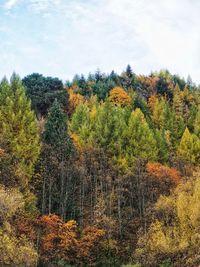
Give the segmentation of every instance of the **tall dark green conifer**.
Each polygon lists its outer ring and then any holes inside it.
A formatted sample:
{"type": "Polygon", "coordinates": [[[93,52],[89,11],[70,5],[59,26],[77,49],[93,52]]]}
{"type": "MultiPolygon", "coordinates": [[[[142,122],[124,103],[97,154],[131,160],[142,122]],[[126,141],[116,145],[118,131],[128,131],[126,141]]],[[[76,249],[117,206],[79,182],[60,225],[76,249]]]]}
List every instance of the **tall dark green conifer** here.
{"type": "Polygon", "coordinates": [[[58,103],[56,99],[51,109],[50,109],[46,124],[45,125],[45,130],[43,135],[43,139],[45,143],[53,147],[60,153],[60,152],[64,152],[67,151],[68,153],[71,146],[71,142],[70,138],[68,134],[67,119],[66,115],[63,111],[59,103],[58,103]]]}
{"type": "Polygon", "coordinates": [[[43,180],[41,184],[42,188],[42,195],[40,198],[40,203],[42,207],[42,213],[55,213],[59,214],[63,218],[70,217],[71,209],[71,201],[70,196],[74,189],[73,184],[74,180],[72,178],[74,170],[73,172],[72,156],[74,153],[72,142],[68,133],[67,118],[59,103],[55,100],[49,112],[43,135],[43,146],[41,158],[39,164],[39,172],[43,180]]]}

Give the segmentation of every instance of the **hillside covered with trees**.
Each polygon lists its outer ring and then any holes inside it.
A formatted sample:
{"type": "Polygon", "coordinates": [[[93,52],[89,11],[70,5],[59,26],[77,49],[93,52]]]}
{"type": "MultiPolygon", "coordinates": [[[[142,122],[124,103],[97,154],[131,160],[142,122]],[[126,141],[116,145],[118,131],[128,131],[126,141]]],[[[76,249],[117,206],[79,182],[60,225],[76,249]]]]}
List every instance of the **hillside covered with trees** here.
{"type": "Polygon", "coordinates": [[[72,81],[63,82],[57,78],[44,76],[35,72],[21,79],[14,73],[9,81],[3,77],[0,86],[0,266],[40,266],[87,267],[91,266],[104,267],[144,267],[195,267],[200,265],[200,88],[193,83],[190,77],[186,80],[165,70],[147,75],[136,75],[129,64],[125,71],[119,75],[113,71],[109,75],[98,71],[87,76],[75,75],[72,81]]]}

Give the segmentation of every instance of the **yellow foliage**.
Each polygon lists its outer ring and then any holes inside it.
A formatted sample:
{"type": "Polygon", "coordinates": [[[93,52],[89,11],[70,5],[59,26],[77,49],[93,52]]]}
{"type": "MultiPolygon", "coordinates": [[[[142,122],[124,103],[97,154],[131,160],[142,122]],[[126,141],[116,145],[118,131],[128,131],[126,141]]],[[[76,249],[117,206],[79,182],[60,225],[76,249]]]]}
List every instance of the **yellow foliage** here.
{"type": "Polygon", "coordinates": [[[109,98],[110,102],[111,102],[118,106],[130,106],[131,104],[131,98],[126,92],[123,88],[119,87],[116,87],[111,90],[109,98]]]}
{"type": "Polygon", "coordinates": [[[70,137],[71,137],[76,148],[80,151],[82,150],[82,144],[80,138],[80,136],[74,132],[72,133],[71,133],[70,137]]]}
{"type": "Polygon", "coordinates": [[[83,104],[85,99],[84,98],[83,96],[77,93],[73,93],[75,92],[71,89],[68,90],[69,96],[69,106],[68,108],[69,114],[72,114],[78,105],[83,104]]]}
{"type": "MultiPolygon", "coordinates": [[[[166,255],[179,255],[182,253],[195,256],[193,251],[196,251],[196,255],[200,255],[200,237],[199,233],[200,225],[200,179],[197,177],[179,185],[174,191],[171,196],[167,197],[162,196],[160,198],[155,206],[155,210],[158,218],[152,223],[146,236],[141,237],[138,250],[137,251],[138,255],[144,253],[148,254],[147,259],[153,262],[157,262],[159,256],[166,258],[166,255]],[[141,242],[146,243],[145,247],[142,248],[141,242]]],[[[188,262],[192,262],[192,258],[187,258],[188,262]]],[[[195,265],[186,265],[183,266],[197,266],[195,265]]]]}

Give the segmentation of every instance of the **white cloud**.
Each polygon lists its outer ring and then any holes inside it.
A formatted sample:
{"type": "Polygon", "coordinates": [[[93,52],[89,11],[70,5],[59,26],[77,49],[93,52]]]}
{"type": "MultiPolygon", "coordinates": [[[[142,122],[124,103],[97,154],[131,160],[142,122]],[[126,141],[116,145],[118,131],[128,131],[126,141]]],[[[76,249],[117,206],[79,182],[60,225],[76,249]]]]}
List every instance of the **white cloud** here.
{"type": "Polygon", "coordinates": [[[10,10],[19,3],[19,0],[7,0],[4,6],[4,7],[6,10],[10,10]]]}

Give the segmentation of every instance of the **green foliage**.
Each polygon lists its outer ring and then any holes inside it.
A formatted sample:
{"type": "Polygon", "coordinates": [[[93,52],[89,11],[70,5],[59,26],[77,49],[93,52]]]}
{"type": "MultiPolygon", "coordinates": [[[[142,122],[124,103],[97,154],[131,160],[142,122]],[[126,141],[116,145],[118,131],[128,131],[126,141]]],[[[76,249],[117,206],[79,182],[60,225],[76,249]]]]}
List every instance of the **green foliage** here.
{"type": "Polygon", "coordinates": [[[38,162],[37,169],[39,172],[39,181],[35,182],[37,183],[42,194],[39,195],[39,199],[42,211],[42,213],[46,213],[47,211],[50,213],[54,212],[61,215],[64,219],[67,212],[70,213],[70,208],[69,201],[71,193],[70,190],[72,190],[76,180],[72,179],[73,175],[73,166],[72,159],[75,154],[74,147],[72,143],[71,139],[68,133],[67,120],[66,114],[65,114],[57,101],[56,100],[50,109],[47,120],[44,127],[43,138],[43,145],[41,155],[38,162]]]}
{"type": "Polygon", "coordinates": [[[68,96],[67,92],[64,88],[62,82],[62,81],[57,78],[48,77],[44,77],[43,75],[37,73],[33,73],[33,74],[26,76],[22,81],[26,89],[26,92],[32,103],[32,107],[35,111],[38,117],[47,115],[49,109],[55,100],[56,98],[59,103],[63,106],[61,107],[66,107],[67,105],[68,96]]]}
{"type": "Polygon", "coordinates": [[[167,131],[161,130],[156,129],[155,132],[154,136],[157,144],[158,153],[158,157],[160,162],[164,163],[168,162],[169,158],[170,146],[170,144],[167,139],[167,131]]]}
{"type": "Polygon", "coordinates": [[[198,110],[198,112],[196,114],[193,126],[194,128],[194,132],[200,139],[200,110],[198,110]]]}
{"type": "Polygon", "coordinates": [[[69,149],[70,142],[70,138],[67,134],[68,129],[67,128],[67,118],[66,116],[56,99],[49,112],[48,116],[47,121],[45,124],[44,130],[43,139],[45,143],[59,149],[69,149]]]}
{"type": "Polygon", "coordinates": [[[158,153],[155,139],[152,131],[149,127],[145,119],[143,114],[140,109],[136,109],[131,115],[129,119],[128,126],[124,132],[123,135],[123,147],[125,155],[126,158],[129,164],[133,163],[135,159],[146,159],[151,161],[155,161],[157,158],[157,153],[158,153]]]}
{"type": "Polygon", "coordinates": [[[0,134],[3,142],[2,146],[5,150],[11,157],[14,165],[15,173],[19,178],[19,182],[21,186],[25,186],[28,182],[32,175],[34,165],[39,155],[40,151],[40,147],[39,138],[35,115],[31,110],[30,103],[25,94],[25,92],[20,80],[19,77],[13,74],[10,85],[7,81],[3,80],[0,86],[0,99],[4,99],[0,104],[0,134]]]}
{"type": "Polygon", "coordinates": [[[81,126],[86,125],[84,126],[89,127],[89,122],[90,118],[89,114],[89,110],[87,106],[82,104],[78,106],[72,116],[71,121],[71,130],[76,133],[80,133],[81,126]]]}
{"type": "Polygon", "coordinates": [[[194,134],[190,134],[190,133],[187,127],[184,132],[177,150],[177,154],[184,160],[194,164],[199,162],[200,156],[200,141],[198,137],[194,134]]]}
{"type": "Polygon", "coordinates": [[[174,89],[173,104],[173,109],[175,112],[177,117],[179,117],[183,116],[183,100],[180,89],[178,85],[177,83],[174,89]]]}
{"type": "Polygon", "coordinates": [[[177,75],[173,75],[166,69],[150,75],[135,75],[129,64],[120,76],[113,71],[108,75],[98,70],[87,77],[76,74],[72,82],[67,82],[64,89],[61,80],[32,73],[23,79],[24,88],[19,78],[14,73],[10,83],[4,78],[0,85],[0,180],[4,187],[0,185],[0,266],[36,266],[37,254],[32,243],[38,248],[39,263],[66,267],[72,264],[79,266],[119,266],[124,263],[130,262],[127,267],[145,266],[152,267],[159,266],[190,267],[199,265],[199,213],[200,193],[199,177],[190,179],[188,174],[197,170],[200,162],[200,114],[199,110],[200,94],[195,84],[189,79],[187,83],[177,75]],[[38,128],[35,115],[31,110],[31,104],[38,117],[38,128]],[[36,219],[38,211],[45,216],[36,219]],[[67,107],[69,92],[71,101],[67,107]]]}
{"type": "Polygon", "coordinates": [[[171,267],[172,266],[171,259],[166,259],[168,260],[164,260],[160,265],[159,263],[159,267],[171,267]]]}

